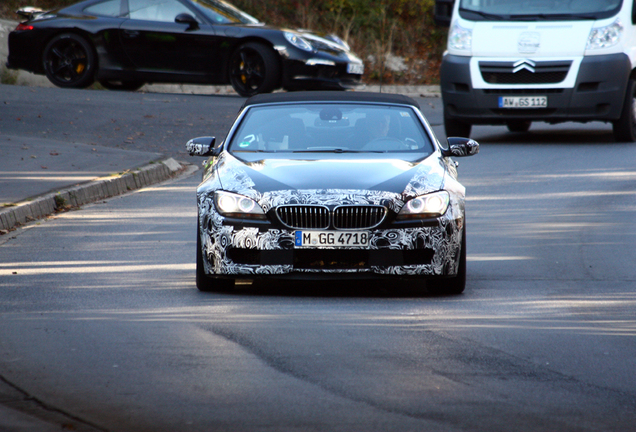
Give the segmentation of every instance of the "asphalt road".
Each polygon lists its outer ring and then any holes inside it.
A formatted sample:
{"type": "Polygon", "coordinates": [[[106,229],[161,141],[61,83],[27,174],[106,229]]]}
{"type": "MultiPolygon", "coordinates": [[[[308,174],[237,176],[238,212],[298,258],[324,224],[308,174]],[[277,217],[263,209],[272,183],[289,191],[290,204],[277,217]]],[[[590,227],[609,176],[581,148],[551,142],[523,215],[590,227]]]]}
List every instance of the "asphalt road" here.
{"type": "MultiPolygon", "coordinates": [[[[0,245],[0,380],[31,397],[15,408],[78,430],[127,431],[269,431],[274,430],[377,431],[630,431],[636,423],[636,183],[636,145],[611,143],[611,130],[604,125],[567,125],[559,127],[534,127],[528,135],[508,134],[504,128],[479,127],[473,136],[483,144],[479,156],[460,160],[460,178],[467,187],[468,277],[466,293],[455,297],[430,297],[400,286],[249,284],[232,293],[199,293],[194,286],[195,232],[195,190],[198,174],[68,213],[29,228],[0,245]]],[[[2,134],[47,136],[181,156],[183,143],[190,137],[224,131],[242,99],[233,97],[136,94],[11,88],[18,96],[0,110],[2,134]],[[127,142],[132,131],[143,133],[127,142]]],[[[433,124],[441,124],[437,99],[421,100],[433,124]]]]}

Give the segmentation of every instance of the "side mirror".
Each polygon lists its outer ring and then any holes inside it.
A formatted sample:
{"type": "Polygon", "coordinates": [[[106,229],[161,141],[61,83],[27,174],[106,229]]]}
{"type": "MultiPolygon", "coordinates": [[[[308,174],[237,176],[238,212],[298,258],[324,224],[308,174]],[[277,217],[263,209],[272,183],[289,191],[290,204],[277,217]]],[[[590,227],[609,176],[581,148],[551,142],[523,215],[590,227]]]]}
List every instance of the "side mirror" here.
{"type": "Polygon", "coordinates": [[[197,20],[191,15],[187,13],[182,13],[178,15],[177,15],[175,19],[175,23],[188,25],[187,31],[188,30],[195,30],[199,28],[199,26],[197,20]]]}
{"type": "Polygon", "coordinates": [[[215,137],[199,137],[189,140],[186,144],[186,150],[190,156],[217,156],[221,153],[222,146],[215,147],[215,137]]]}
{"type": "Polygon", "coordinates": [[[435,0],[434,13],[434,21],[437,26],[444,27],[449,27],[451,22],[454,3],[454,0],[435,0]]]}
{"type": "Polygon", "coordinates": [[[448,149],[442,150],[443,156],[448,157],[452,156],[457,157],[471,156],[479,153],[479,143],[469,138],[449,137],[447,139],[448,145],[448,149]]]}

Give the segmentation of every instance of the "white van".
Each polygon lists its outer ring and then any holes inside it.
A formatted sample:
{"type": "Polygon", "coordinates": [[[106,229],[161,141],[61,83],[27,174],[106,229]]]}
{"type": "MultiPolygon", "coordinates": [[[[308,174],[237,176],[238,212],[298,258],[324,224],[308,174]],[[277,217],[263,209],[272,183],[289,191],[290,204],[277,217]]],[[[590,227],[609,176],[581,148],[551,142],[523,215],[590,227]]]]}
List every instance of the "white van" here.
{"type": "Polygon", "coordinates": [[[616,141],[636,141],[636,21],[635,0],[454,0],[436,0],[436,19],[443,22],[446,8],[446,23],[450,24],[447,50],[444,55],[440,73],[446,135],[469,137],[472,124],[505,124],[510,131],[526,132],[533,121],[556,123],[570,121],[584,122],[596,120],[612,123],[616,141]]]}

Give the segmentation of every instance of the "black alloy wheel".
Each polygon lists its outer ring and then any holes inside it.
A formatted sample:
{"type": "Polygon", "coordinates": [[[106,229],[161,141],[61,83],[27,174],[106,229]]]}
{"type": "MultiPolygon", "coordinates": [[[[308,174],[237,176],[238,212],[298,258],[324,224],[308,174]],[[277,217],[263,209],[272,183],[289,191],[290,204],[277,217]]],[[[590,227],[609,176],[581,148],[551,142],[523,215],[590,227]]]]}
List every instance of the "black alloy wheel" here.
{"type": "Polygon", "coordinates": [[[92,47],[88,41],[83,37],[73,33],[65,33],[55,37],[45,46],[43,57],[45,73],[48,79],[56,86],[66,88],[85,88],[91,85],[94,81],[94,77],[96,66],[96,57],[92,47]]]}
{"type": "Polygon", "coordinates": [[[99,83],[105,88],[109,90],[122,91],[135,91],[141,88],[145,84],[143,81],[133,80],[118,80],[120,81],[112,80],[99,80],[99,83]]]}
{"type": "Polygon", "coordinates": [[[276,53],[269,47],[260,43],[251,42],[243,45],[231,56],[229,67],[229,72],[230,82],[232,86],[238,94],[244,97],[249,97],[261,93],[270,93],[275,89],[279,81],[280,67],[276,53]]]}
{"type": "Polygon", "coordinates": [[[634,79],[630,79],[627,86],[626,93],[620,118],[613,122],[613,133],[614,137],[617,142],[636,142],[636,82],[634,79]]]}

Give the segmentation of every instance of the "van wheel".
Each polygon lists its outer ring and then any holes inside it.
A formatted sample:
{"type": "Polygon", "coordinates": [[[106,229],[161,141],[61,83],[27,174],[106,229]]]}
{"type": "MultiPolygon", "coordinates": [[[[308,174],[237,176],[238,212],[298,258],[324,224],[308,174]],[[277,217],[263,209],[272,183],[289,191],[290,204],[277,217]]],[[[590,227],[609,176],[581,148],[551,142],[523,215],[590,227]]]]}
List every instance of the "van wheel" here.
{"type": "Polygon", "coordinates": [[[613,122],[613,131],[614,137],[617,142],[636,142],[636,80],[630,79],[627,86],[626,96],[624,102],[620,118],[613,122]]]}
{"type": "Polygon", "coordinates": [[[445,132],[447,137],[462,137],[467,138],[470,136],[472,125],[458,120],[446,118],[444,120],[445,132]]]}
{"type": "Polygon", "coordinates": [[[507,127],[510,132],[521,133],[527,132],[530,128],[532,123],[531,121],[518,120],[516,121],[510,121],[506,123],[507,127]]]}

